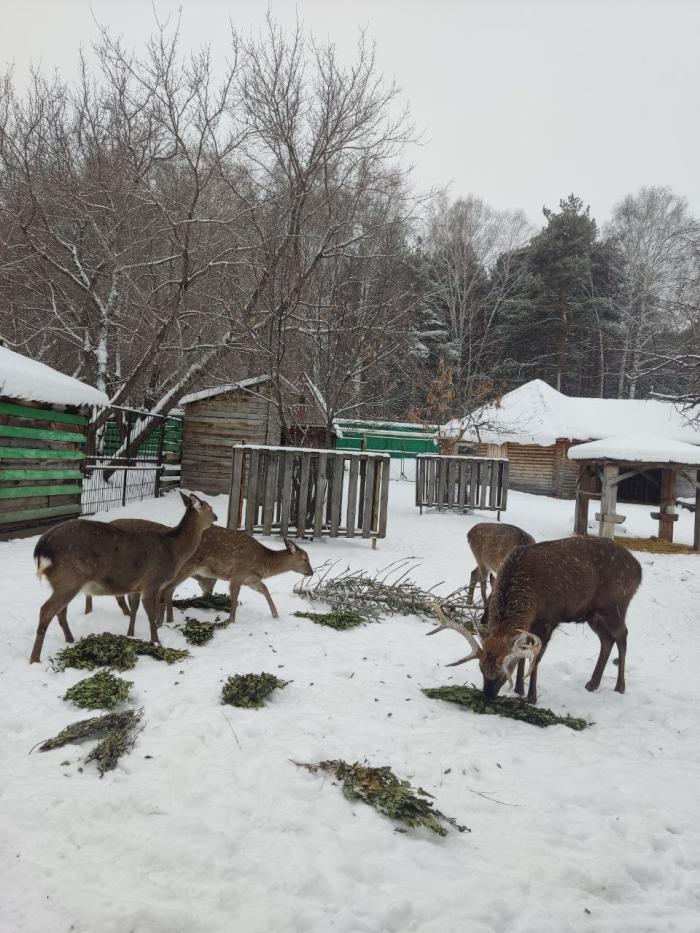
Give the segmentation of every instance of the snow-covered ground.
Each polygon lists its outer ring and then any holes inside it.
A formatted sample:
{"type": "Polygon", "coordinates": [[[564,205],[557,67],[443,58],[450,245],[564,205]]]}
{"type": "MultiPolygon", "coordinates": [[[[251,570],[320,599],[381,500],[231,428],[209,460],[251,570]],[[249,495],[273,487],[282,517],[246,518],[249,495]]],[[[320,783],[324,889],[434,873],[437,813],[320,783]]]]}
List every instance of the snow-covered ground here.
{"type": "MultiPolygon", "coordinates": [[[[426,640],[427,623],[399,617],[348,632],[329,631],[291,614],[307,605],[290,591],[295,580],[287,575],[270,582],[282,618],[274,622],[261,595],[244,589],[237,622],[174,668],[144,657],[126,677],[134,681],[134,701],[144,708],[145,726],[131,755],[101,781],[91,765],[80,772],[85,746],[28,755],[33,745],[84,715],[60,699],[82,672],[53,673],[45,661],[64,644],[55,621],[47,634],[42,665],[27,664],[39,608],[48,588],[33,576],[33,538],[0,544],[3,602],[0,725],[0,932],[5,933],[288,933],[381,933],[488,933],[698,933],[700,917],[700,720],[693,688],[700,651],[700,560],[695,556],[640,555],[645,579],[631,606],[626,696],[615,694],[612,663],[597,694],[583,689],[597,657],[598,640],[585,626],[564,626],[555,635],[541,669],[540,704],[592,720],[596,725],[582,733],[478,715],[422,696],[420,686],[479,681],[477,669],[443,667],[464,652],[464,641],[450,632],[426,640]],[[401,834],[371,808],[346,801],[331,781],[298,769],[290,762],[338,758],[384,764],[435,794],[437,806],[473,830],[441,839],[423,830],[401,834]],[[293,682],[260,711],[220,706],[221,683],[229,674],[266,670],[293,682]]],[[[426,586],[444,580],[444,592],[464,583],[472,566],[464,537],[469,527],[489,515],[417,514],[411,484],[392,483],[389,536],[374,553],[363,540],[315,542],[308,547],[313,563],[334,559],[371,570],[408,555],[422,560],[413,577],[426,586]]],[[[574,504],[512,492],[506,517],[542,539],[570,534],[574,504]]],[[[112,599],[95,599],[95,613],[85,618],[78,600],[68,612],[75,632],[125,631],[125,620],[112,599]]],[[[178,496],[108,513],[176,521],[182,512],[178,496]]],[[[629,535],[653,531],[648,508],[623,506],[629,535]]],[[[681,515],[677,539],[690,541],[690,515],[681,515]]],[[[168,630],[162,640],[175,647],[185,644],[179,632],[168,630]]],[[[211,500],[223,520],[226,500],[211,500]]],[[[137,635],[146,636],[146,618],[140,614],[137,635]]],[[[191,580],[181,592],[197,592],[191,580]]]]}

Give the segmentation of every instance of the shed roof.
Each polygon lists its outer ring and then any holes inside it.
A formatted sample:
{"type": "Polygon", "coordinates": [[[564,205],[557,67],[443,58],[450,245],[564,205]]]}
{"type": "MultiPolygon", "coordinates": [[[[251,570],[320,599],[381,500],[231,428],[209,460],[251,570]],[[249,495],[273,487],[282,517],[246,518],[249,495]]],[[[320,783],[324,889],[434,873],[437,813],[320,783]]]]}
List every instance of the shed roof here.
{"type": "Polygon", "coordinates": [[[630,432],[647,432],[669,439],[700,444],[700,432],[689,424],[688,414],[673,402],[641,399],[610,399],[571,397],[563,394],[537,378],[504,395],[498,404],[484,406],[476,411],[469,419],[453,420],[443,427],[442,432],[444,436],[457,436],[466,424],[465,438],[478,439],[485,442],[498,443],[508,442],[549,446],[559,439],[587,441],[596,440],[630,432]]]}
{"type": "Polygon", "coordinates": [[[57,405],[88,406],[109,406],[109,400],[105,393],[57,370],[43,363],[4,347],[0,346],[0,396],[21,400],[37,401],[57,405]]]}
{"type": "Polygon", "coordinates": [[[568,457],[573,460],[611,460],[638,463],[668,463],[700,466],[700,447],[680,441],[670,440],[648,432],[640,432],[611,437],[573,446],[568,450],[568,457]]]}
{"type": "Polygon", "coordinates": [[[180,399],[179,405],[182,406],[232,392],[237,390],[254,388],[254,387],[270,381],[270,375],[259,375],[261,376],[250,377],[239,381],[235,383],[229,383],[212,388],[189,394],[180,399]]]}

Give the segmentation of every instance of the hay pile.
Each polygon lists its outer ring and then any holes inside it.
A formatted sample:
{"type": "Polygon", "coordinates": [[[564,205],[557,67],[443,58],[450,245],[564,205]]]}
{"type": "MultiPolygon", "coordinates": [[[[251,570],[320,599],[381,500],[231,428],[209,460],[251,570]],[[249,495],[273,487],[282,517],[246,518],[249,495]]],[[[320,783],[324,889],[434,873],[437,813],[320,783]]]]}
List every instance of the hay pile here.
{"type": "Polygon", "coordinates": [[[138,727],[142,714],[142,710],[130,710],[123,712],[113,713],[80,721],[69,725],[56,736],[43,742],[38,749],[43,752],[62,747],[70,743],[81,743],[90,739],[101,739],[86,757],[85,762],[96,761],[101,777],[105,772],[115,768],[121,756],[131,751],[135,743],[138,727]]]}
{"type": "Polygon", "coordinates": [[[338,610],[325,613],[315,612],[296,612],[293,614],[297,617],[309,619],[317,624],[333,628],[337,630],[345,630],[362,625],[368,620],[359,612],[352,610],[338,610]]]}
{"type": "Polygon", "coordinates": [[[670,542],[653,537],[651,538],[627,537],[620,535],[614,539],[616,543],[632,551],[638,551],[650,553],[669,554],[683,555],[686,554],[693,554],[698,555],[700,552],[696,551],[690,546],[685,544],[670,542]]]}
{"type": "Polygon", "coordinates": [[[118,671],[130,670],[135,667],[138,655],[147,655],[170,664],[176,663],[189,656],[189,651],[169,648],[139,639],[108,633],[89,635],[66,647],[51,661],[54,671],[61,671],[67,668],[92,670],[99,666],[110,667],[118,671]]]}
{"type": "Polygon", "coordinates": [[[360,800],[392,819],[411,827],[425,827],[442,837],[448,834],[447,824],[460,832],[471,831],[435,808],[432,803],[433,795],[420,788],[414,789],[408,781],[399,779],[388,766],[373,767],[357,762],[349,764],[341,760],[331,760],[315,763],[292,762],[314,773],[321,771],[333,774],[336,780],[342,782],[343,795],[350,801],[360,800]]]}
{"type": "Polygon", "coordinates": [[[422,689],[423,693],[430,698],[443,700],[464,706],[479,714],[494,714],[530,723],[541,728],[559,724],[580,732],[590,725],[586,720],[569,716],[559,716],[549,709],[536,707],[522,700],[513,698],[487,698],[482,691],[474,687],[456,685],[422,689]]]}
{"type": "Polygon", "coordinates": [[[250,674],[230,676],[222,689],[222,703],[242,708],[260,708],[265,705],[265,701],[275,689],[286,687],[290,681],[283,681],[271,674],[265,672],[258,674],[250,674]]]}
{"type": "Polygon", "coordinates": [[[118,677],[107,671],[100,671],[90,677],[83,679],[67,690],[64,699],[73,703],[77,708],[92,709],[112,709],[121,703],[128,700],[133,683],[118,677]]]}

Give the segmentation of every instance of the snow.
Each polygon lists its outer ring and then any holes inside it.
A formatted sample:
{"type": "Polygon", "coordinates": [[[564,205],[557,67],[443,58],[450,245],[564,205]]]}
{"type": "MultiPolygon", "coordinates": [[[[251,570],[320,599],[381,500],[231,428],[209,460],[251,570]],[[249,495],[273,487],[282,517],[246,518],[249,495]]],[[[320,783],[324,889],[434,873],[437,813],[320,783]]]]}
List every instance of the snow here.
{"type": "Polygon", "coordinates": [[[573,460],[608,459],[629,462],[666,463],[700,465],[700,448],[683,442],[665,439],[651,433],[635,433],[616,436],[573,446],[568,450],[568,457],[573,460]]]}
{"type": "Polygon", "coordinates": [[[16,399],[48,403],[53,405],[94,406],[109,406],[109,400],[105,393],[74,378],[68,376],[46,365],[0,345],[0,396],[16,399]]]}
{"type": "MultiPolygon", "coordinates": [[[[583,689],[597,658],[597,638],[584,626],[564,625],[555,633],[540,672],[541,705],[587,718],[595,725],[580,733],[473,714],[422,696],[421,686],[479,681],[476,667],[446,668],[466,647],[455,632],[425,639],[428,623],[401,616],[346,633],[323,629],[292,614],[308,605],[291,592],[294,576],[269,580],[281,619],[271,620],[263,596],[244,588],[237,622],[174,668],[144,657],[127,675],[146,723],[133,752],[100,781],[92,764],[82,768],[85,746],[28,755],[33,745],[84,715],[60,699],[82,672],[53,673],[47,659],[63,646],[60,627],[51,623],[42,665],[28,665],[38,609],[48,590],[33,576],[33,538],[0,543],[4,613],[0,650],[4,702],[0,706],[1,933],[227,933],[234,929],[252,933],[453,933],[697,933],[700,904],[700,723],[693,694],[700,644],[700,562],[697,556],[639,554],[645,579],[631,606],[626,695],[613,692],[616,669],[610,665],[596,694],[583,689]],[[299,770],[291,762],[334,757],[386,765],[436,796],[436,806],[473,830],[441,839],[424,831],[394,832],[392,823],[361,803],[349,803],[331,780],[299,770]],[[219,706],[221,684],[229,674],[266,670],[293,682],[260,711],[219,706]]],[[[409,555],[415,558],[414,578],[445,593],[465,582],[473,566],[464,535],[475,522],[495,520],[491,514],[417,514],[411,483],[391,483],[389,535],[374,552],[364,540],[313,542],[307,546],[314,566],[331,559],[372,571],[409,555]]],[[[512,492],[506,518],[543,539],[571,533],[574,503],[512,492]]],[[[68,610],[76,636],[105,630],[125,632],[125,620],[113,600],[96,598],[94,614],[84,617],[79,599],[68,610]]],[[[176,522],[183,508],[176,494],[108,513],[176,522]]],[[[636,536],[652,530],[647,507],[626,506],[625,532],[636,536]]],[[[675,530],[680,541],[692,540],[692,515],[681,514],[675,530]]],[[[168,629],[162,639],[173,647],[185,645],[179,631],[168,629]]],[[[226,497],[209,498],[221,518],[226,514],[226,497]]],[[[139,613],[137,635],[146,635],[145,617],[139,613]]],[[[198,591],[190,580],[181,592],[198,591]]]]}
{"type": "Polygon", "coordinates": [[[179,406],[183,406],[189,404],[211,398],[237,390],[246,389],[268,382],[272,378],[268,375],[259,375],[261,376],[252,377],[233,383],[226,384],[216,387],[189,394],[180,399],[179,406]]]}
{"type": "Polygon", "coordinates": [[[464,436],[468,439],[477,439],[473,424],[479,428],[479,437],[482,442],[551,445],[558,439],[586,441],[600,439],[627,432],[648,432],[662,437],[700,445],[700,433],[689,424],[689,414],[673,403],[659,400],[582,398],[565,396],[541,380],[535,379],[504,395],[498,405],[485,406],[474,413],[469,422],[454,420],[443,427],[441,433],[445,436],[457,436],[466,424],[468,428],[464,436]]]}

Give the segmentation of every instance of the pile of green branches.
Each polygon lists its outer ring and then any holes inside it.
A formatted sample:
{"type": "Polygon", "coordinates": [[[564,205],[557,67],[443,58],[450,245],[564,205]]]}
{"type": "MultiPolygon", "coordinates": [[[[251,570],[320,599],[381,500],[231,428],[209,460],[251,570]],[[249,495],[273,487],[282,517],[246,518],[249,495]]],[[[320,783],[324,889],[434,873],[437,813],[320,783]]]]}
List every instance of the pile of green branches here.
{"type": "Polygon", "coordinates": [[[471,831],[466,827],[461,825],[435,808],[432,803],[433,795],[421,788],[414,789],[408,781],[399,779],[388,766],[373,767],[357,762],[349,764],[341,760],[331,760],[315,763],[292,762],[314,773],[321,771],[333,774],[336,780],[342,782],[343,795],[350,801],[361,800],[392,819],[411,827],[424,826],[441,836],[447,835],[448,829],[444,824],[451,825],[460,832],[471,831]]]}
{"type": "Polygon", "coordinates": [[[423,693],[430,698],[443,700],[464,706],[479,714],[494,714],[526,722],[541,727],[556,725],[563,725],[580,732],[590,725],[586,720],[569,716],[559,716],[549,709],[534,706],[520,699],[505,697],[487,698],[482,691],[474,687],[454,685],[423,689],[423,693]]]}
{"type": "Polygon", "coordinates": [[[101,671],[80,681],[66,691],[64,699],[71,702],[78,708],[91,709],[113,709],[119,704],[128,700],[130,691],[133,683],[117,677],[108,671],[101,671]]]}
{"type": "Polygon", "coordinates": [[[190,598],[172,600],[173,607],[184,610],[193,608],[200,609],[211,609],[217,611],[230,611],[230,596],[223,594],[215,594],[211,594],[198,596],[190,598]]]}
{"type": "Polygon", "coordinates": [[[326,613],[314,612],[295,612],[294,616],[309,619],[317,624],[333,628],[337,630],[345,630],[362,625],[368,620],[360,613],[354,610],[335,610],[326,613]]]}
{"type": "MultiPolygon", "coordinates": [[[[304,577],[294,587],[294,593],[315,602],[327,603],[334,612],[354,611],[366,620],[378,620],[382,614],[420,615],[434,623],[435,616],[433,607],[438,598],[434,591],[441,583],[436,584],[428,590],[423,589],[409,578],[409,573],[417,567],[409,559],[392,563],[373,575],[363,571],[352,571],[348,568],[332,577],[331,573],[337,564],[329,565],[310,578],[304,577]]],[[[483,610],[467,604],[467,588],[463,587],[444,597],[439,598],[441,609],[450,620],[460,622],[476,629],[483,610]]]]}
{"type": "Polygon", "coordinates": [[[187,642],[192,645],[201,645],[206,643],[212,639],[216,630],[226,628],[230,623],[228,618],[221,622],[217,616],[215,622],[206,622],[185,616],[185,621],[183,625],[179,626],[187,642]]]}
{"type": "Polygon", "coordinates": [[[260,708],[275,689],[286,687],[289,681],[283,681],[271,674],[265,672],[258,674],[250,674],[230,676],[222,689],[222,703],[243,708],[260,708]]]}
{"type": "Polygon", "coordinates": [[[190,654],[185,650],[173,649],[139,639],[108,633],[89,635],[63,649],[52,661],[54,671],[61,671],[67,668],[92,670],[99,666],[110,667],[119,671],[134,669],[138,655],[148,655],[169,664],[176,663],[190,654]]]}
{"type": "Polygon", "coordinates": [[[131,751],[135,743],[139,723],[142,716],[142,710],[129,710],[122,712],[109,714],[84,720],[71,724],[54,737],[43,742],[39,748],[43,752],[62,747],[70,743],[79,743],[92,739],[101,739],[85,759],[86,763],[95,760],[101,777],[105,772],[115,768],[121,756],[131,751]]]}

